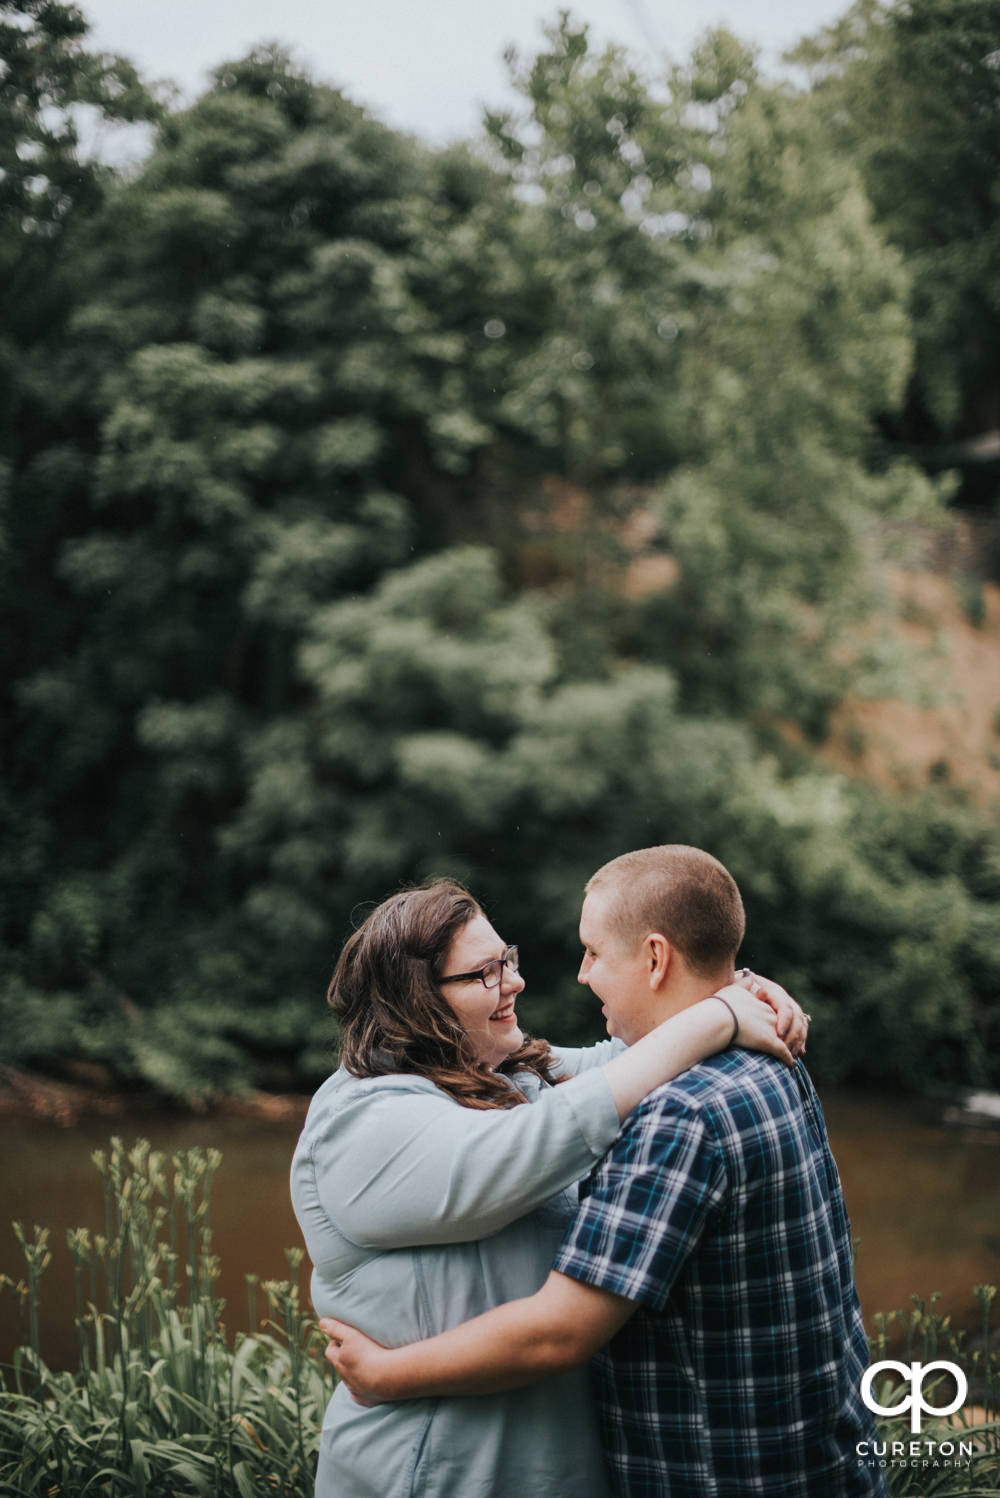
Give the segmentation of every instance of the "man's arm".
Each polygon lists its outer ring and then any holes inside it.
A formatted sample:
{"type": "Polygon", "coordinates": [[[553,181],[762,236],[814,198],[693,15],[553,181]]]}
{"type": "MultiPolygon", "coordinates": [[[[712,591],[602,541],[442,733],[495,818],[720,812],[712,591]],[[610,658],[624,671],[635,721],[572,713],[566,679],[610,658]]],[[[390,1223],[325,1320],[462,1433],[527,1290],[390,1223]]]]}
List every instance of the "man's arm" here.
{"type": "Polygon", "coordinates": [[[356,1399],[365,1405],[421,1397],[487,1394],[511,1389],[582,1363],[612,1337],[637,1307],[633,1302],[553,1271],[535,1295],[507,1303],[444,1333],[397,1349],[385,1349],[353,1328],[331,1318],[322,1318],[319,1326],[332,1339],[325,1354],[356,1399]]]}

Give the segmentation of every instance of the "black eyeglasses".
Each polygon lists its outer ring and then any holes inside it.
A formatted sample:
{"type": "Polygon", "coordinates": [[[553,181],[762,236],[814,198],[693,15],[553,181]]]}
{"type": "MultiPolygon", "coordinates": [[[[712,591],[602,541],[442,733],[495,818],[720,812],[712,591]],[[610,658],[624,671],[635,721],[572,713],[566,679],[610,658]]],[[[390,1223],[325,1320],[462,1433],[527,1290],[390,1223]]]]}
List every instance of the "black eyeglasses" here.
{"type": "Polygon", "coordinates": [[[437,981],[441,983],[479,980],[487,990],[500,984],[505,966],[513,973],[518,973],[519,955],[517,945],[507,946],[503,957],[493,959],[478,970],[459,974],[439,977],[437,981]]]}

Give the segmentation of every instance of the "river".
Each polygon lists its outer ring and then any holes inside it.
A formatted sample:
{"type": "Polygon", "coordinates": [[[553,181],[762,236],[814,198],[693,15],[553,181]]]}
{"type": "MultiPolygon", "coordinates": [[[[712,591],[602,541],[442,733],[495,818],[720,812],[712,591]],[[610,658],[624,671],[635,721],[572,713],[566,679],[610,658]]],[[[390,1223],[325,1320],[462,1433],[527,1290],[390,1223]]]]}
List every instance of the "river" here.
{"type": "MultiPolygon", "coordinates": [[[[71,1262],[65,1230],[75,1225],[103,1231],[103,1187],[89,1156],[115,1133],[129,1143],[142,1136],[163,1152],[213,1145],[225,1156],[212,1193],[213,1248],[222,1262],[218,1293],[228,1301],[227,1325],[234,1329],[247,1326],[245,1274],[252,1272],[264,1279],[288,1277],[285,1249],[301,1242],[288,1200],[288,1165],[298,1130],[297,1122],[272,1123],[231,1116],[182,1117],[136,1108],[119,1119],[89,1118],[68,1129],[37,1120],[4,1118],[0,1123],[0,1270],[17,1279],[24,1274],[22,1254],[9,1224],[12,1219],[51,1227],[52,1260],[41,1285],[41,1344],[43,1353],[56,1367],[75,1360],[71,1262]]],[[[855,1237],[859,1239],[857,1278],[867,1323],[875,1311],[909,1308],[909,1295],[941,1292],[940,1310],[951,1312],[956,1325],[975,1329],[981,1318],[970,1288],[980,1282],[1000,1283],[1000,1128],[945,1125],[939,1109],[918,1102],[827,1091],[822,1094],[832,1143],[840,1169],[855,1237]]],[[[8,1360],[17,1334],[11,1295],[0,1296],[0,1360],[8,1360]]]]}

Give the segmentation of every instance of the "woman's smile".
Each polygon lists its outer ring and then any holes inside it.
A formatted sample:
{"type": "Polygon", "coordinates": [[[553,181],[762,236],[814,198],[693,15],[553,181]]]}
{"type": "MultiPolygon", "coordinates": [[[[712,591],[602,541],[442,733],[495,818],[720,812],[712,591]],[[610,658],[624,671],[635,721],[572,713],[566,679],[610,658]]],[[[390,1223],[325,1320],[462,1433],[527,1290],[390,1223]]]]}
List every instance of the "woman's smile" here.
{"type": "Polygon", "coordinates": [[[444,972],[461,974],[460,980],[446,980],[441,983],[441,992],[474,1046],[478,1061],[494,1069],[516,1052],[525,1041],[517,1022],[514,1003],[525,985],[515,965],[502,965],[497,985],[487,989],[476,975],[484,965],[504,957],[509,948],[484,916],[480,914],[467,922],[456,934],[443,961],[444,972]]]}

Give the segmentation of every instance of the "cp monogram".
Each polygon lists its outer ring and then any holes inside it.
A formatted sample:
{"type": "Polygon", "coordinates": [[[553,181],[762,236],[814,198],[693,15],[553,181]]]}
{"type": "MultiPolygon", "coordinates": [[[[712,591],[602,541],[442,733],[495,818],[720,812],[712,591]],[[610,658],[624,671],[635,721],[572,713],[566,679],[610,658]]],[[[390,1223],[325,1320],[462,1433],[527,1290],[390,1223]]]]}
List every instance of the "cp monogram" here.
{"type": "Polygon", "coordinates": [[[922,1413],[931,1413],[941,1416],[953,1413],[961,1406],[968,1392],[967,1378],[961,1368],[951,1362],[939,1360],[924,1364],[917,1362],[908,1365],[898,1361],[888,1360],[870,1366],[861,1380],[861,1396],[867,1407],[876,1414],[892,1416],[911,1410],[910,1425],[911,1433],[920,1433],[922,1413]],[[886,1407],[877,1403],[872,1393],[873,1380],[880,1370],[895,1370],[910,1384],[911,1392],[891,1406],[886,1407]],[[928,1374],[935,1370],[945,1370],[954,1378],[958,1391],[954,1400],[947,1405],[936,1407],[926,1402],[923,1396],[923,1384],[928,1374]]]}

